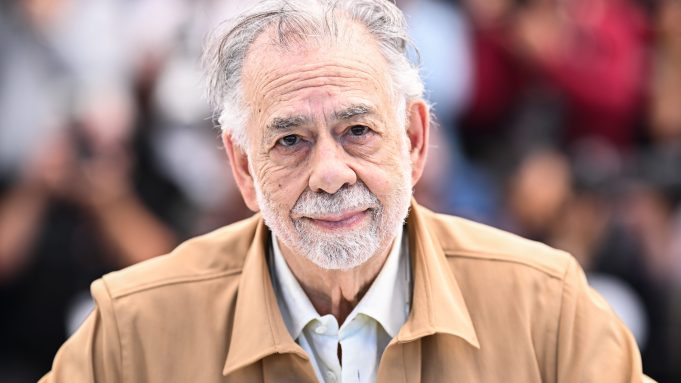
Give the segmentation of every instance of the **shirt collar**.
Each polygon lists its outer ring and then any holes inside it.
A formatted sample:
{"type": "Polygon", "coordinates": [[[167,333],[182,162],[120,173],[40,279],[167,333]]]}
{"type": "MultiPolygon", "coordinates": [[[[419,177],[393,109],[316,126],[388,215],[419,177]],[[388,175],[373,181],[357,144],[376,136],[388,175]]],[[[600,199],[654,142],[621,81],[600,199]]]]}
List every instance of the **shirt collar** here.
{"type": "Polygon", "coordinates": [[[297,339],[307,324],[320,316],[314,307],[288,266],[281,252],[276,236],[272,233],[272,261],[270,270],[272,277],[278,305],[287,328],[293,339],[297,339]]]}
{"type": "MultiPolygon", "coordinates": [[[[381,270],[363,297],[347,318],[345,322],[350,322],[355,316],[361,313],[380,323],[387,333],[392,337],[396,336],[400,328],[407,319],[409,308],[409,300],[411,296],[409,274],[409,260],[407,255],[402,252],[408,248],[402,244],[403,233],[400,229],[394,241],[389,254],[381,270]]],[[[270,271],[272,275],[278,304],[287,328],[293,339],[297,339],[307,324],[311,321],[320,317],[302,288],[290,270],[281,252],[276,236],[272,235],[272,259],[270,271]]]]}
{"type": "Polygon", "coordinates": [[[364,314],[379,322],[391,338],[397,335],[401,327],[407,320],[411,295],[409,260],[407,252],[409,247],[403,245],[403,234],[401,229],[394,241],[391,251],[378,275],[368,290],[346,320],[350,321],[358,314],[364,314]]]}
{"type": "MultiPolygon", "coordinates": [[[[391,342],[406,342],[437,333],[442,333],[460,337],[478,349],[479,343],[462,294],[435,234],[429,233],[427,214],[432,214],[412,200],[411,212],[407,220],[409,252],[411,257],[412,269],[413,292],[410,316],[391,342]]],[[[228,374],[275,353],[293,353],[305,360],[309,359],[302,348],[291,337],[278,306],[266,259],[269,231],[259,216],[255,230],[251,232],[251,244],[246,256],[240,277],[230,342],[223,373],[228,374]]],[[[312,380],[315,373],[310,369],[312,380]]]]}

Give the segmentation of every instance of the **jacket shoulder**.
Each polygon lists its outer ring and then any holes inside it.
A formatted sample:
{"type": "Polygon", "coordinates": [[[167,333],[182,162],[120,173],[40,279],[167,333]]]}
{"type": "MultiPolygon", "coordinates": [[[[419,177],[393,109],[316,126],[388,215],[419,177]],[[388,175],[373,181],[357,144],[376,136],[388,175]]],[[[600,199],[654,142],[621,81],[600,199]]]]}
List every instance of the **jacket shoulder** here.
{"type": "Polygon", "coordinates": [[[260,221],[259,214],[255,216],[218,229],[212,232],[185,241],[168,254],[162,255],[106,275],[102,278],[112,298],[118,298],[139,292],[173,284],[192,283],[240,274],[247,253],[254,239],[256,229],[260,221]]]}
{"type": "Polygon", "coordinates": [[[532,268],[553,277],[562,279],[571,263],[575,262],[572,256],[566,252],[551,247],[542,243],[523,238],[519,236],[496,228],[459,217],[435,213],[424,209],[423,214],[430,233],[438,242],[446,256],[450,258],[466,258],[472,260],[503,262],[516,264],[520,266],[532,268]]]}

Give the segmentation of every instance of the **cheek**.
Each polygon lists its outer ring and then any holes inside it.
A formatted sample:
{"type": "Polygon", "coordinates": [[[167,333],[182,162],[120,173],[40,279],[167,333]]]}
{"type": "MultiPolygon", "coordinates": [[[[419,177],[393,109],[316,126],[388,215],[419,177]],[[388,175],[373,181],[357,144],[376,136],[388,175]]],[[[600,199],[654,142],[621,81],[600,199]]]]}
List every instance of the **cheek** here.
{"type": "Polygon", "coordinates": [[[363,164],[355,169],[359,179],[366,184],[370,191],[376,195],[382,202],[386,202],[387,199],[392,196],[397,188],[401,187],[402,183],[402,178],[406,175],[400,174],[404,172],[403,168],[396,163],[385,163],[379,164],[363,164]]]}
{"type": "Polygon", "coordinates": [[[352,167],[358,176],[369,188],[373,193],[380,197],[393,192],[395,188],[401,186],[401,182],[404,177],[411,177],[408,154],[403,147],[407,143],[404,143],[401,137],[395,136],[386,139],[382,139],[380,144],[377,148],[371,149],[371,154],[364,156],[353,156],[356,160],[352,167]]]}
{"type": "Polygon", "coordinates": [[[271,163],[264,166],[258,170],[258,181],[265,197],[282,209],[290,210],[298,199],[307,186],[305,174],[300,167],[292,166],[272,165],[271,163]]]}
{"type": "Polygon", "coordinates": [[[404,187],[405,180],[411,180],[411,167],[409,163],[408,153],[404,153],[399,144],[397,144],[385,149],[379,161],[368,164],[365,163],[364,166],[358,166],[358,175],[377,196],[382,199],[387,196],[393,195],[396,189],[404,187]]]}

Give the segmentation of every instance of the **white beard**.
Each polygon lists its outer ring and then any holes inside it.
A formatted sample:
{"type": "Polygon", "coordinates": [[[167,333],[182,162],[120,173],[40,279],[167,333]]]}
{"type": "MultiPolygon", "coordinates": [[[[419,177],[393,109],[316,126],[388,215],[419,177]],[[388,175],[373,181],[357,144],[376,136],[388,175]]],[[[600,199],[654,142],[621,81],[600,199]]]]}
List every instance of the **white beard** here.
{"type": "Polygon", "coordinates": [[[255,179],[257,200],[266,224],[283,243],[295,252],[304,256],[322,269],[349,269],[359,266],[391,244],[396,235],[402,228],[408,213],[412,194],[411,175],[411,166],[407,149],[403,146],[401,155],[402,169],[398,183],[387,197],[384,205],[360,179],[353,185],[343,187],[333,194],[322,192],[313,192],[309,189],[303,192],[290,212],[280,208],[266,195],[262,192],[259,182],[255,179]],[[306,218],[292,219],[291,214],[298,216],[314,216],[336,214],[368,209],[370,224],[354,229],[332,234],[319,230],[306,218]]]}

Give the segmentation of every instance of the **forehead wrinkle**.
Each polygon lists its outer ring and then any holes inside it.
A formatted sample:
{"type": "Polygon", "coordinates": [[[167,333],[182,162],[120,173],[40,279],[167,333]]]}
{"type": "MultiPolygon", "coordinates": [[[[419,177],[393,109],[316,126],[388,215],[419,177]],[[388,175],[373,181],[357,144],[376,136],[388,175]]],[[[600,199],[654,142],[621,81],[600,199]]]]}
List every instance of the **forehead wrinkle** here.
{"type": "Polygon", "coordinates": [[[310,66],[303,67],[302,70],[289,70],[282,75],[279,70],[272,71],[264,75],[255,87],[260,89],[259,94],[264,95],[274,92],[281,94],[292,93],[310,87],[315,87],[327,85],[343,87],[347,87],[351,84],[358,83],[363,83],[367,81],[377,83],[377,79],[370,69],[359,68],[355,66],[346,66],[335,62],[332,63],[321,63],[310,66]]]}
{"type": "MultiPolygon", "coordinates": [[[[372,39],[358,33],[355,39],[344,44],[330,42],[321,49],[320,45],[304,42],[292,51],[285,51],[278,47],[269,45],[267,39],[262,36],[254,42],[245,58],[243,74],[244,97],[252,112],[255,124],[265,127],[269,124],[268,116],[277,115],[276,110],[293,100],[304,100],[308,95],[307,90],[318,90],[340,95],[351,95],[370,100],[370,104],[381,105],[381,100],[386,97],[391,98],[391,79],[387,63],[372,39]]],[[[333,111],[329,111],[329,118],[335,117],[333,111]]]]}
{"type": "MultiPolygon", "coordinates": [[[[351,73],[348,77],[357,77],[358,72],[364,72],[365,77],[375,83],[380,83],[387,80],[388,88],[390,81],[387,69],[388,65],[375,38],[364,25],[346,17],[341,11],[333,20],[339,22],[335,27],[347,26],[338,29],[330,35],[323,34],[319,36],[301,36],[300,41],[292,41],[288,44],[276,43],[277,29],[276,25],[270,25],[252,44],[245,58],[243,74],[244,78],[249,77],[255,94],[267,92],[280,86],[278,82],[285,84],[288,76],[299,76],[303,73],[319,68],[326,69],[326,77],[332,76],[328,72],[329,68],[345,68],[351,73]],[[306,57],[317,63],[298,65],[286,65],[286,61],[296,61],[296,58],[306,57]],[[273,82],[277,86],[268,86],[273,82]],[[293,71],[291,67],[299,68],[293,71]]],[[[296,30],[291,31],[295,34],[296,30]]]]}

